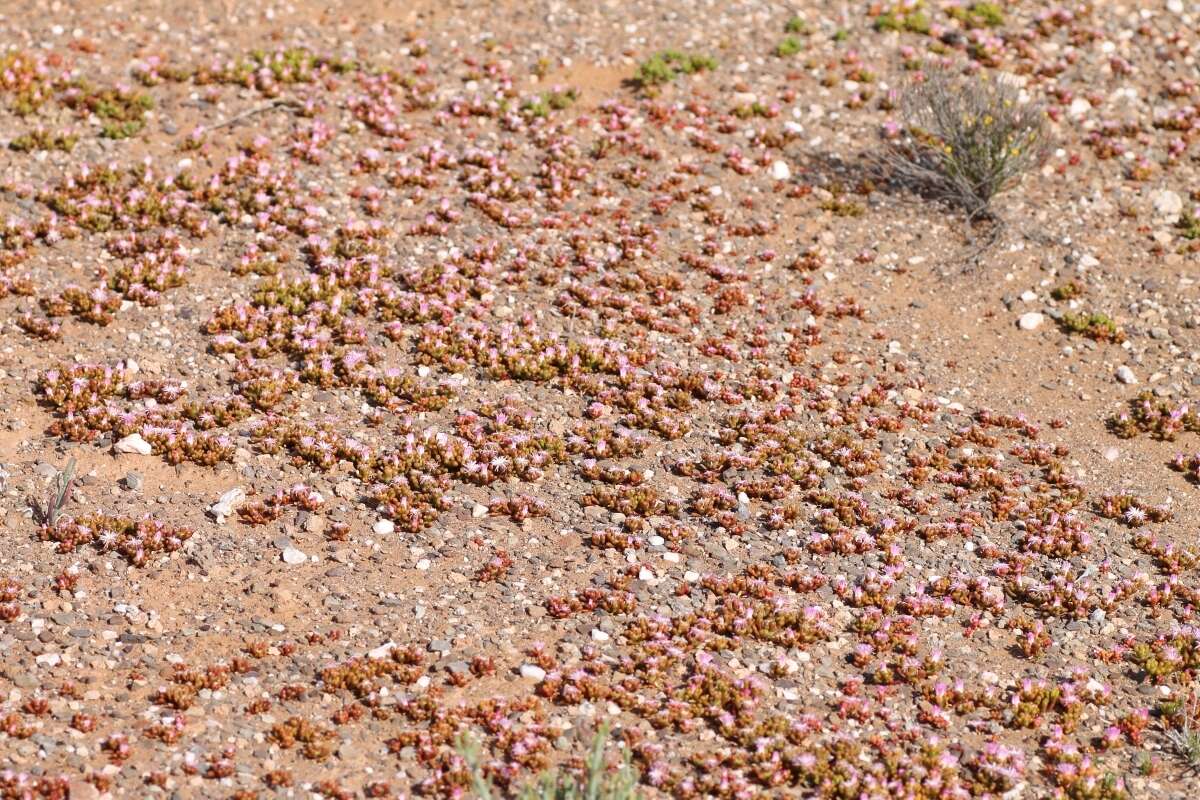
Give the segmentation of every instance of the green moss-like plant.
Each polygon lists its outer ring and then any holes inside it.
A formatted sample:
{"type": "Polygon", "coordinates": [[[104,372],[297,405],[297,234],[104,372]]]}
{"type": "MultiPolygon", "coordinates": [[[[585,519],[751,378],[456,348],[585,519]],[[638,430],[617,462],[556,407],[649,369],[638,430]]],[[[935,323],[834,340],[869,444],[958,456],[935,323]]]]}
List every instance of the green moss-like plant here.
{"type": "Polygon", "coordinates": [[[1068,313],[1063,315],[1060,323],[1063,329],[1071,333],[1081,334],[1095,340],[1108,342],[1119,343],[1125,340],[1125,333],[1108,315],[1097,312],[1090,313],[1068,313]]]}
{"type": "Polygon", "coordinates": [[[1181,232],[1182,237],[1189,240],[1195,240],[1200,239],[1200,218],[1192,211],[1185,210],[1181,215],[1177,225],[1181,232]]]}
{"type": "Polygon", "coordinates": [[[1051,297],[1058,301],[1063,301],[1072,299],[1079,296],[1082,290],[1078,283],[1072,280],[1064,284],[1059,286],[1052,290],[1051,297]]]}
{"type": "Polygon", "coordinates": [[[948,12],[951,16],[969,27],[998,27],[1004,24],[1005,18],[1001,6],[994,2],[973,2],[968,6],[951,8],[948,12]]]}
{"type": "Polygon", "coordinates": [[[792,16],[787,22],[784,27],[785,32],[791,34],[807,34],[810,32],[807,22],[802,18],[798,16],[792,16]]]}
{"type": "Polygon", "coordinates": [[[710,56],[698,54],[689,54],[676,50],[664,50],[654,55],[639,65],[636,81],[642,88],[656,87],[670,82],[682,74],[688,75],[715,69],[718,63],[710,56]]]}
{"type": "Polygon", "coordinates": [[[906,13],[886,12],[876,17],[874,23],[875,30],[880,32],[895,31],[904,31],[921,34],[928,34],[931,28],[931,21],[925,13],[919,10],[914,10],[906,13]]]}
{"type": "Polygon", "coordinates": [[[794,36],[787,36],[776,47],[775,54],[782,58],[788,58],[795,55],[801,51],[803,46],[800,40],[794,36]]]}
{"type": "Polygon", "coordinates": [[[38,129],[17,137],[9,143],[9,148],[17,152],[54,151],[71,152],[78,141],[78,136],[73,134],[53,133],[43,129],[38,129]]]}

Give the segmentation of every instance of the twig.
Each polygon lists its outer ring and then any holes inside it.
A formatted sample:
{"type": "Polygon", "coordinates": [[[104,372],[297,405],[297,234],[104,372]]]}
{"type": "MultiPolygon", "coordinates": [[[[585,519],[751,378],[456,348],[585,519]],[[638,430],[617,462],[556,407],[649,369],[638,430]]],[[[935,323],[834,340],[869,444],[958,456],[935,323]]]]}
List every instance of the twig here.
{"type": "Polygon", "coordinates": [[[963,247],[946,260],[937,262],[938,274],[944,278],[949,278],[956,274],[970,274],[979,267],[982,259],[1003,237],[1008,229],[1008,223],[999,216],[989,216],[990,224],[988,230],[977,236],[970,231],[975,224],[976,217],[968,217],[967,221],[968,229],[963,247]]]}
{"type": "Polygon", "coordinates": [[[231,117],[208,128],[210,130],[214,130],[229,126],[252,116],[280,107],[289,107],[298,108],[302,105],[296,100],[282,98],[278,98],[269,102],[242,112],[231,117]]]}
{"type": "MultiPolygon", "coordinates": [[[[980,239],[969,234],[967,243],[968,249],[961,255],[969,264],[968,268],[977,267],[982,256],[994,246],[1003,236],[1007,229],[1007,222],[994,216],[990,228],[980,239]]],[[[974,214],[967,224],[974,224],[974,214]]]]}

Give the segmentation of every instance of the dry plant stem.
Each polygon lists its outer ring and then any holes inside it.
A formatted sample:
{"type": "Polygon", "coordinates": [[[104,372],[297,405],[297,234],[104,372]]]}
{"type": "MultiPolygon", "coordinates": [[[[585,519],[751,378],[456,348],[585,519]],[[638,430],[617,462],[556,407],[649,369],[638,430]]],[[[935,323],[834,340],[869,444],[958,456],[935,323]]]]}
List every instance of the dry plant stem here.
{"type": "Polygon", "coordinates": [[[1182,712],[1183,720],[1178,730],[1168,728],[1165,733],[1173,753],[1189,771],[1200,773],[1200,731],[1196,726],[1197,719],[1200,719],[1200,699],[1190,699],[1184,701],[1184,707],[1182,712]]]}
{"type": "Polygon", "coordinates": [[[300,103],[291,99],[279,98],[255,107],[254,107],[213,125],[208,129],[215,130],[234,125],[239,122],[254,116],[277,108],[283,107],[300,108],[300,103]]]}
{"type": "MultiPolygon", "coordinates": [[[[606,768],[604,755],[605,743],[608,737],[608,727],[604,724],[593,739],[586,763],[586,777],[577,779],[552,771],[542,773],[530,784],[523,787],[516,796],[524,800],[639,800],[641,793],[637,790],[638,776],[629,763],[629,751],[624,750],[625,760],[615,773],[609,773],[606,768]]],[[[496,795],[495,789],[483,770],[480,746],[469,734],[461,734],[456,742],[459,754],[466,762],[472,789],[479,800],[492,800],[496,795]]]]}
{"type": "Polygon", "coordinates": [[[967,248],[961,256],[962,261],[966,264],[964,271],[970,271],[979,266],[982,257],[996,245],[1003,237],[1008,228],[1007,223],[993,216],[990,227],[980,236],[968,233],[967,248]]]}

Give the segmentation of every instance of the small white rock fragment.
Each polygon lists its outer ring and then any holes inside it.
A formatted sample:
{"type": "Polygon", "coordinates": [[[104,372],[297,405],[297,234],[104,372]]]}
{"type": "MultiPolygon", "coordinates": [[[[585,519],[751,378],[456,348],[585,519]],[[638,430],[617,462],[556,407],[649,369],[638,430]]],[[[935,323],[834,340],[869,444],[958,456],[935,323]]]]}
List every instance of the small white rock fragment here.
{"type": "Polygon", "coordinates": [[[431,565],[430,559],[426,558],[421,558],[416,564],[416,569],[421,571],[425,571],[429,569],[431,565]]]}
{"type": "Polygon", "coordinates": [[[1120,454],[1119,449],[1114,446],[1110,446],[1103,451],[1103,457],[1108,461],[1116,461],[1120,454]]]}
{"type": "Polygon", "coordinates": [[[590,633],[590,636],[593,641],[600,642],[604,642],[610,640],[610,635],[604,631],[598,628],[593,628],[590,633]]]}
{"type": "Polygon", "coordinates": [[[121,439],[115,444],[114,448],[118,453],[145,455],[150,455],[153,451],[152,445],[148,442],[138,433],[133,433],[121,439]]]}
{"type": "Polygon", "coordinates": [[[1039,312],[1028,312],[1020,316],[1018,320],[1018,325],[1020,329],[1030,331],[1034,330],[1041,326],[1045,318],[1043,314],[1039,312]]]}
{"type": "Polygon", "coordinates": [[[772,178],[778,181],[787,181],[791,176],[790,166],[783,160],[775,160],[771,166],[771,174],[772,178]]]}
{"type": "Polygon", "coordinates": [[[1163,189],[1156,192],[1151,196],[1151,200],[1155,214],[1165,222],[1169,224],[1175,224],[1179,219],[1183,210],[1183,202],[1180,196],[1175,192],[1167,189],[1163,189]]]}
{"type": "Polygon", "coordinates": [[[282,560],[289,565],[298,565],[304,563],[307,559],[307,555],[302,551],[294,547],[286,547],[282,552],[282,560]]]}
{"type": "Polygon", "coordinates": [[[484,517],[488,514],[488,510],[487,506],[477,503],[472,506],[472,517],[476,519],[484,517]]]}
{"type": "Polygon", "coordinates": [[[539,682],[543,681],[546,676],[546,671],[542,668],[534,664],[523,664],[520,668],[520,673],[521,677],[539,682]]]}
{"type": "Polygon", "coordinates": [[[1116,376],[1119,381],[1124,384],[1133,385],[1139,382],[1135,373],[1127,365],[1121,365],[1116,371],[1116,376]]]}
{"type": "Polygon", "coordinates": [[[368,656],[373,659],[381,659],[387,657],[396,646],[395,642],[389,641],[384,644],[368,652],[368,656]]]}
{"type": "Polygon", "coordinates": [[[1027,290],[1020,295],[1020,299],[1024,302],[1032,302],[1036,300],[1038,296],[1033,290],[1027,290]]]}
{"type": "Polygon", "coordinates": [[[211,505],[206,511],[214,518],[218,524],[224,524],[227,518],[232,515],[236,507],[246,500],[246,492],[240,487],[235,487],[221,495],[217,502],[211,505]]]}
{"type": "Polygon", "coordinates": [[[388,535],[393,533],[395,529],[394,523],[388,519],[380,519],[373,525],[372,530],[376,535],[388,535]]]}
{"type": "Polygon", "coordinates": [[[102,795],[91,782],[77,779],[71,781],[68,785],[68,792],[67,796],[75,800],[98,800],[102,795]]]}
{"type": "Polygon", "coordinates": [[[1068,114],[1073,118],[1079,118],[1087,114],[1092,108],[1091,104],[1087,99],[1080,97],[1076,97],[1071,103],[1068,110],[1068,114]]]}

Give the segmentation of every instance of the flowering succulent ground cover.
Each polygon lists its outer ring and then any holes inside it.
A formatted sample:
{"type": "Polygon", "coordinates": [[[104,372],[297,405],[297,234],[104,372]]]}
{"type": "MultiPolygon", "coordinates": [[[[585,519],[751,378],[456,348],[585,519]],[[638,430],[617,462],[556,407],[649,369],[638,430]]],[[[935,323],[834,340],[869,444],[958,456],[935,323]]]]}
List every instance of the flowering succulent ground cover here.
{"type": "Polygon", "coordinates": [[[0,798],[465,797],[471,781],[457,740],[465,733],[496,790],[514,792],[547,768],[579,769],[604,725],[613,769],[627,751],[647,797],[1191,797],[1198,791],[1200,420],[1189,404],[1200,389],[1200,86],[1197,3],[695,2],[352,3],[332,14],[318,4],[38,3],[5,6],[0,23],[0,408],[0,798]],[[1054,146],[985,223],[891,184],[872,158],[899,129],[897,88],[941,63],[1007,75],[1046,108],[1054,146]]]}

